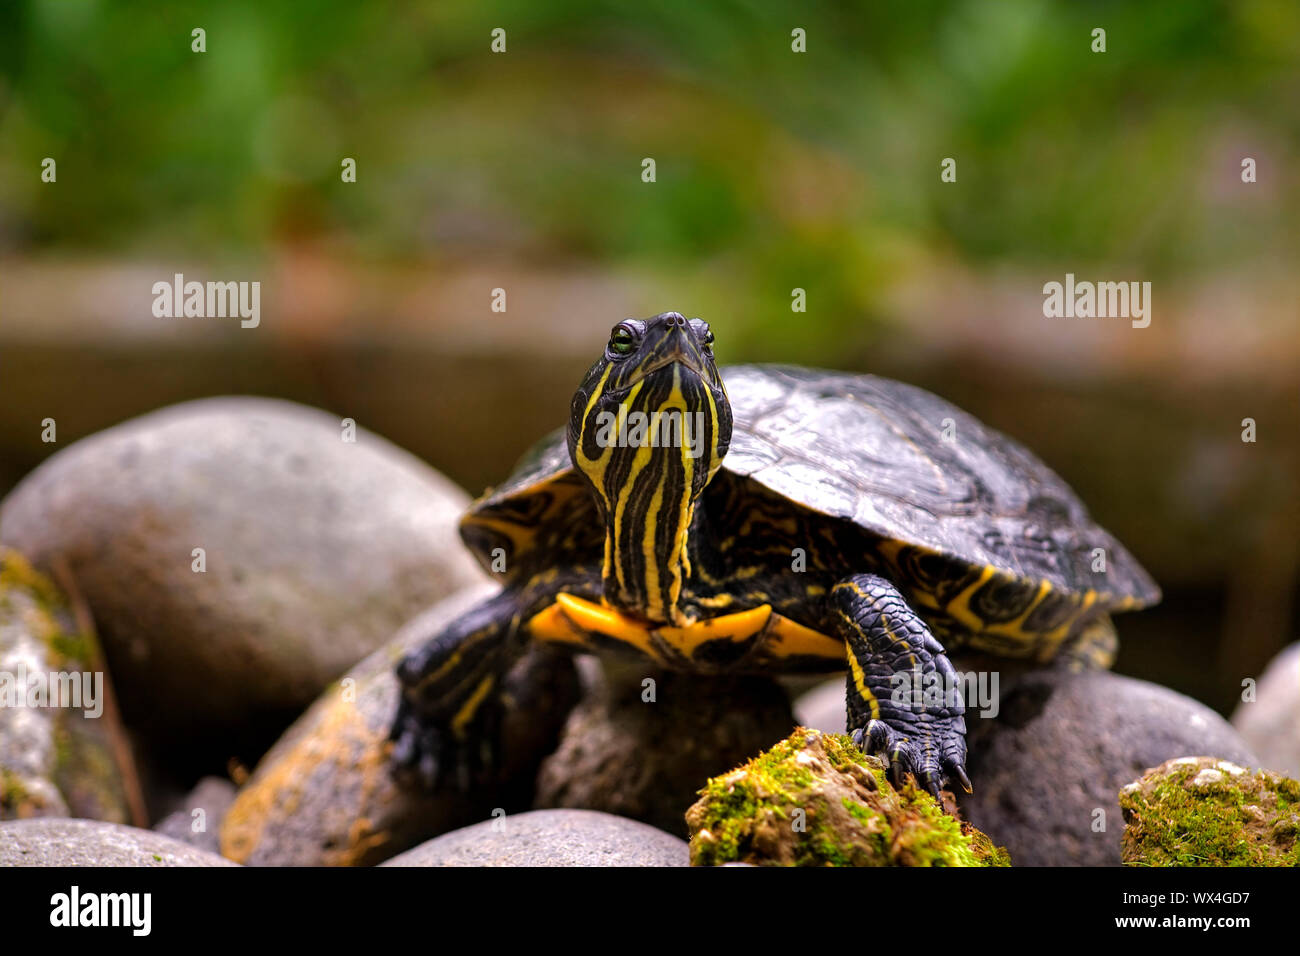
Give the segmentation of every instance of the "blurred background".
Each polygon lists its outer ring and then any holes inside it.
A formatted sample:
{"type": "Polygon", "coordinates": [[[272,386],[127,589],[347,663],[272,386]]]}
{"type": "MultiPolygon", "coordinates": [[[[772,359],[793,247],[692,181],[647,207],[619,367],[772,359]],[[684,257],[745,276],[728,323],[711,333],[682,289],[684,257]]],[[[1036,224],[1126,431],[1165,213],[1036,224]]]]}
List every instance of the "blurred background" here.
{"type": "Polygon", "coordinates": [[[569,396],[616,320],[674,309],[712,322],[721,361],[782,361],[870,371],[926,386],[1028,445],[1064,476],[1166,589],[1162,607],[1121,619],[1120,671],[1166,684],[1230,712],[1247,677],[1296,636],[1300,543],[1300,279],[1300,5],[1291,0],[1052,3],[655,2],[304,3],[9,0],[0,6],[0,494],[57,448],[137,414],[187,398],[239,392],[283,397],[333,410],[413,451],[475,494],[502,477],[528,443],[563,421],[569,396]],[[1152,321],[1044,318],[1042,286],[1070,272],[1081,279],[1152,282],[1152,321]],[[261,321],[155,318],[151,286],[180,272],[188,279],[262,282],[261,321]],[[40,422],[57,419],[59,444],[42,444],[40,422]],[[57,182],[41,182],[43,158],[57,159],[57,182]],[[806,30],[807,53],[792,53],[792,29],[806,30]],[[1106,29],[1106,53],[1091,52],[1093,28],[1106,29]],[[1242,183],[1244,157],[1256,160],[1257,183],[1242,183]],[[191,52],[193,28],[206,30],[206,53],[191,52]],[[341,181],[343,158],[356,159],[356,183],[341,181]],[[956,159],[956,182],[941,182],[941,161],[956,159]],[[807,312],[791,312],[793,289],[806,290],[807,312]],[[1243,418],[1257,422],[1257,442],[1242,442],[1243,418]],[[491,52],[493,29],[506,30],[506,52],[491,52]],[[493,289],[506,290],[507,311],[493,312],[493,289]],[[642,181],[643,159],[655,159],[656,182],[642,181]]]}

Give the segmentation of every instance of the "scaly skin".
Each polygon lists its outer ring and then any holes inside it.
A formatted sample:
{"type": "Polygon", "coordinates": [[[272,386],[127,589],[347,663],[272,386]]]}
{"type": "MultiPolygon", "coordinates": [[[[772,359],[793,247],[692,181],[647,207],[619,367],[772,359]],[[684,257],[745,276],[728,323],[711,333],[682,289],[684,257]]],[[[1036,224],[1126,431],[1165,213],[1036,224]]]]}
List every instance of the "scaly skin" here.
{"type": "Polygon", "coordinates": [[[949,779],[959,782],[969,793],[971,788],[963,767],[966,759],[964,708],[955,671],[937,640],[890,582],[874,574],[858,574],[837,585],[830,593],[839,631],[844,636],[850,657],[850,670],[846,680],[847,726],[854,742],[863,750],[880,756],[889,763],[891,779],[898,785],[904,773],[914,773],[920,784],[938,798],[940,787],[949,779]],[[938,677],[938,702],[927,695],[928,677],[938,677]]]}
{"type": "Polygon", "coordinates": [[[671,635],[679,666],[707,666],[721,652],[728,668],[840,669],[848,662],[847,707],[853,740],[888,761],[895,780],[910,772],[934,794],[951,779],[970,789],[966,776],[963,707],[959,698],[917,702],[895,699],[895,681],[900,675],[937,674],[953,689],[956,677],[940,643],[879,570],[865,549],[835,543],[827,529],[798,528],[793,508],[754,496],[736,498],[727,482],[712,483],[730,446],[733,414],[711,351],[712,335],[704,323],[666,312],[649,320],[621,322],[573,398],[567,436],[569,455],[605,527],[603,559],[599,567],[573,564],[579,549],[560,542],[512,580],[525,581],[486,601],[412,652],[398,667],[403,697],[391,731],[394,761],[432,786],[448,779],[466,787],[496,760],[500,680],[530,639],[563,639],[577,649],[652,652],[657,645],[647,635],[671,635]],[[635,445],[609,441],[601,424],[630,414],[689,417],[695,441],[635,445]],[[581,629],[570,631],[552,615],[549,635],[530,633],[529,622],[563,593],[600,603],[581,629]],[[737,622],[765,619],[766,613],[742,614],[765,605],[805,630],[774,634],[767,628],[726,633],[737,622]],[[811,562],[805,571],[791,568],[790,547],[801,542],[811,562]]]}

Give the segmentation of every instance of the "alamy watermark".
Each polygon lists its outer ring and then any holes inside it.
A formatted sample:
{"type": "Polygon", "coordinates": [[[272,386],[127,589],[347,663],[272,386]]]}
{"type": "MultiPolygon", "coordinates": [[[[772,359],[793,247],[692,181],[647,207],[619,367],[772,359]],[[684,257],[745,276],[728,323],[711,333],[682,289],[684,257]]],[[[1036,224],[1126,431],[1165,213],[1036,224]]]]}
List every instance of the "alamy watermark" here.
{"type": "Polygon", "coordinates": [[[103,712],[103,673],[86,671],[29,671],[21,661],[15,671],[0,670],[0,708],[58,708],[81,709],[87,718],[99,718],[103,712]]]}
{"type": "Polygon", "coordinates": [[[152,312],[155,317],[164,318],[194,317],[199,318],[215,318],[238,317],[242,328],[256,328],[260,323],[260,281],[197,282],[185,280],[183,274],[176,273],[172,282],[160,281],[153,284],[152,291],[154,298],[152,312]]]}
{"type": "Polygon", "coordinates": [[[918,668],[893,673],[890,678],[892,703],[916,712],[938,709],[959,700],[964,702],[967,711],[977,710],[981,717],[995,718],[999,711],[999,674],[995,671],[980,671],[958,672],[948,677],[936,670],[923,672],[918,668]]]}
{"type": "Polygon", "coordinates": [[[620,404],[618,413],[603,410],[596,417],[596,443],[600,448],[619,447],[680,447],[685,449],[687,456],[693,459],[701,456],[704,452],[703,444],[707,430],[706,415],[702,412],[688,413],[674,409],[653,412],[629,411],[625,404],[620,404]]]}
{"type": "Polygon", "coordinates": [[[1151,281],[1109,282],[1076,281],[1073,273],[1066,273],[1065,282],[1049,281],[1043,285],[1044,302],[1042,311],[1045,317],[1107,318],[1112,317],[1129,318],[1133,328],[1147,328],[1151,321],[1151,281]]]}
{"type": "Polygon", "coordinates": [[[129,928],[136,937],[151,935],[152,894],[148,892],[83,892],[74,884],[67,893],[56,893],[50,897],[51,910],[49,920],[51,926],[63,928],[87,927],[92,928],[129,928]]]}

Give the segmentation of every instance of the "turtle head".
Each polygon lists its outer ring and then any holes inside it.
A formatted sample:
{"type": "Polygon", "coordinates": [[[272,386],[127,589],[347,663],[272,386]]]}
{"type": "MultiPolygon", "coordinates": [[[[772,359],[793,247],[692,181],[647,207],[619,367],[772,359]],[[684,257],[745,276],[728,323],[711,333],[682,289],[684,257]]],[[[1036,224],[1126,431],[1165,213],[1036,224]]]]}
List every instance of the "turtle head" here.
{"type": "Polygon", "coordinates": [[[612,605],[650,620],[682,623],[677,604],[684,573],[689,574],[686,541],[696,501],[723,461],[732,435],[731,409],[712,352],[713,335],[706,323],[670,311],[644,320],[628,319],[615,326],[603,352],[573,396],[567,434],[571,460],[590,485],[606,525],[604,580],[605,599],[612,605]]]}

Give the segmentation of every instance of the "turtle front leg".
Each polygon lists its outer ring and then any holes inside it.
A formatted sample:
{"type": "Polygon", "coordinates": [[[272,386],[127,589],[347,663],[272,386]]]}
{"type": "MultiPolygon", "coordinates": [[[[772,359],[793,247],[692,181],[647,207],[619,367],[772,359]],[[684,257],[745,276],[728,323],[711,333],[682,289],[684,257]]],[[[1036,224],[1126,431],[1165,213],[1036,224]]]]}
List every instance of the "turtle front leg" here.
{"type": "Polygon", "coordinates": [[[829,599],[839,633],[846,643],[849,672],[847,679],[847,726],[855,743],[866,752],[878,755],[888,761],[891,780],[898,785],[905,773],[912,772],[923,787],[937,797],[941,787],[954,780],[970,792],[970,784],[964,769],[966,755],[964,709],[956,673],[938,641],[889,580],[870,574],[858,574],[834,586],[829,599]]]}
{"type": "Polygon", "coordinates": [[[396,668],[402,692],[389,737],[394,743],[392,758],[400,771],[413,772],[430,790],[448,781],[465,791],[477,776],[496,767],[501,720],[500,681],[524,649],[519,635],[520,603],[518,592],[506,591],[473,608],[405,656],[396,668]]]}

